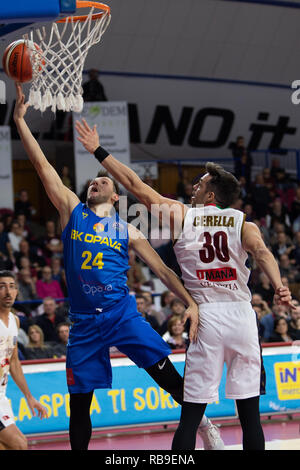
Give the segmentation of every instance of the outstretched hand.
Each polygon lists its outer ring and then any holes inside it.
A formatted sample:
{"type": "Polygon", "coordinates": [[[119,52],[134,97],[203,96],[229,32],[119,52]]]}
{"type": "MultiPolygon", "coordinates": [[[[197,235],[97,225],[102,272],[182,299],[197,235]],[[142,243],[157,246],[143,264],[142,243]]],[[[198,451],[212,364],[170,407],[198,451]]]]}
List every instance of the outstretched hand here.
{"type": "Polygon", "coordinates": [[[14,120],[16,121],[19,119],[23,119],[26,113],[29,106],[29,105],[28,101],[25,105],[25,96],[23,92],[21,83],[16,82],[15,84],[16,88],[16,92],[17,96],[16,97],[16,101],[14,111],[14,120]]]}
{"type": "Polygon", "coordinates": [[[41,419],[46,418],[49,416],[45,407],[41,405],[41,403],[37,401],[34,397],[30,396],[32,397],[28,398],[27,399],[28,404],[33,416],[36,416],[38,413],[38,417],[41,419]],[[34,411],[37,410],[37,413],[34,411]]]}
{"type": "Polygon", "coordinates": [[[94,153],[97,148],[98,148],[100,144],[99,137],[96,127],[98,126],[94,125],[92,129],[90,128],[85,119],[82,119],[82,122],[76,120],[75,127],[79,135],[77,138],[82,144],[86,150],[90,153],[94,153]]]}

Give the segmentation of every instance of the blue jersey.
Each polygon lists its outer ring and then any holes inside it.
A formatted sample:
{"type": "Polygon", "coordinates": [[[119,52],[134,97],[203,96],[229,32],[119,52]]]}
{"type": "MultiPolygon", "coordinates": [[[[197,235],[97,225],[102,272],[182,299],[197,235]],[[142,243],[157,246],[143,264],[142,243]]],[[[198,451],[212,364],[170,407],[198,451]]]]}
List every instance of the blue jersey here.
{"type": "Polygon", "coordinates": [[[127,284],[128,258],[128,225],[116,213],[111,217],[100,218],[84,204],[79,203],[74,209],[62,234],[62,238],[64,246],[64,259],[70,308],[70,312],[84,314],[99,313],[110,308],[129,293],[127,284]]]}

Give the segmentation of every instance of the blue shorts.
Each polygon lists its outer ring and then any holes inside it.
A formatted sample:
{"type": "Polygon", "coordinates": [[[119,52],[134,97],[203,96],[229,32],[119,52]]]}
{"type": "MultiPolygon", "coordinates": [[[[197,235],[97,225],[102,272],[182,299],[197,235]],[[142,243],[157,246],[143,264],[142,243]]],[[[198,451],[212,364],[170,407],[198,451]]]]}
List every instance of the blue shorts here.
{"type": "Polygon", "coordinates": [[[146,369],[170,354],[171,350],[167,344],[142,316],[137,310],[135,297],[128,295],[111,309],[98,314],[69,314],[72,323],[67,350],[66,368],[69,393],[86,393],[99,388],[112,388],[112,370],[110,360],[109,348],[113,346],[126,355],[139,367],[146,369]]]}

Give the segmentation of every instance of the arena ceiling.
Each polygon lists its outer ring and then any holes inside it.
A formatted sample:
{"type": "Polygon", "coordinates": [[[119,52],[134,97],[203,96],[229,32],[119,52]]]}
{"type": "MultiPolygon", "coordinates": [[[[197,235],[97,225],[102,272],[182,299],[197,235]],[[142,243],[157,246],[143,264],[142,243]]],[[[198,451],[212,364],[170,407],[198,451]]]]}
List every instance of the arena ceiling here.
{"type": "MultiPolygon", "coordinates": [[[[193,77],[263,82],[288,85],[294,80],[300,78],[298,49],[300,9],[291,7],[277,6],[277,2],[260,2],[225,0],[106,0],[111,7],[112,17],[111,23],[102,40],[101,44],[93,47],[90,51],[84,69],[95,67],[103,71],[143,74],[173,75],[193,77]]],[[[8,43],[20,37],[23,30],[19,30],[7,36],[0,44],[1,56],[8,43]]],[[[299,7],[299,1],[285,3],[299,7]]]]}

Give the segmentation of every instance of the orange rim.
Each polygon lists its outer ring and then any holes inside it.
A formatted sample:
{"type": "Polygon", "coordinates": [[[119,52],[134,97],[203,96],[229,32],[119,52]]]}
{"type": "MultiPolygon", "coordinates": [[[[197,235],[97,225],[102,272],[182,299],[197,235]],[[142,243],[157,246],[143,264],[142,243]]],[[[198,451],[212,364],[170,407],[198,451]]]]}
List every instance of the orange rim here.
{"type": "MultiPolygon", "coordinates": [[[[96,20],[99,19],[106,13],[110,14],[110,8],[109,6],[105,4],[92,1],[78,0],[76,2],[76,8],[94,8],[102,10],[105,10],[100,13],[95,13],[97,14],[92,15],[92,20],[96,20]]],[[[88,15],[84,15],[80,16],[71,16],[63,18],[55,22],[60,23],[64,23],[70,21],[76,22],[81,21],[81,22],[85,21],[88,15]]]]}

